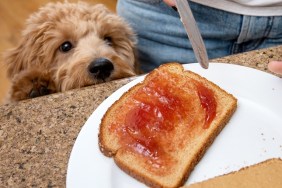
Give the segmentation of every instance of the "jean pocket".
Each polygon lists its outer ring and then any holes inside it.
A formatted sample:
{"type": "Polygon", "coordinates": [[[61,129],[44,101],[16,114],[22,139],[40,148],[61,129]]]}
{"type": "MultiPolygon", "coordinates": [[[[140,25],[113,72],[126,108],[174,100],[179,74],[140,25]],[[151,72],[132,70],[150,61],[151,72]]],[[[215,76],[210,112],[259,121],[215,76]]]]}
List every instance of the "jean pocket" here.
{"type": "Polygon", "coordinates": [[[163,0],[134,0],[137,1],[147,3],[154,4],[159,3],[163,0]]]}

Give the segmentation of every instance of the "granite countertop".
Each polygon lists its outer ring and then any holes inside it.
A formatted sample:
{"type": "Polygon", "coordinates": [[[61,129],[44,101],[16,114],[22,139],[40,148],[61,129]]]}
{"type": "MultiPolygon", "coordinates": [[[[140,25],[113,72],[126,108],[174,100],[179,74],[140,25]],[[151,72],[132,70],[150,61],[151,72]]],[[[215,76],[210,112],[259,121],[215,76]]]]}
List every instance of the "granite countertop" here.
{"type": "MultiPolygon", "coordinates": [[[[119,88],[135,78],[127,78],[84,88],[37,98],[16,103],[4,105],[0,106],[0,187],[65,187],[67,167],[71,150],[80,130],[88,118],[101,102],[119,88]]],[[[282,60],[282,46],[254,51],[212,60],[210,61],[237,64],[255,68],[267,72],[267,63],[271,60],[282,60]]]]}

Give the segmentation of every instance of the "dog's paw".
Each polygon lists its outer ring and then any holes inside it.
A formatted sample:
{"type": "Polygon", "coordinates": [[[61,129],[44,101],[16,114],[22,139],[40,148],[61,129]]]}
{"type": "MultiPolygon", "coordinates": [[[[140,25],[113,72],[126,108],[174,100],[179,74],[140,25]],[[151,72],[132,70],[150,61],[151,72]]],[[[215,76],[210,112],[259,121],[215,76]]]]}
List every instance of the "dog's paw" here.
{"type": "Polygon", "coordinates": [[[29,98],[33,98],[50,94],[55,92],[55,91],[52,86],[52,82],[50,85],[50,80],[40,77],[36,77],[38,78],[34,78],[31,80],[33,84],[33,87],[29,93],[29,98]]]}
{"type": "Polygon", "coordinates": [[[56,89],[55,84],[50,73],[46,72],[42,72],[37,70],[26,70],[17,75],[13,80],[11,89],[10,98],[11,101],[17,101],[26,99],[31,98],[33,98],[45,95],[51,94],[56,92],[56,89]]]}

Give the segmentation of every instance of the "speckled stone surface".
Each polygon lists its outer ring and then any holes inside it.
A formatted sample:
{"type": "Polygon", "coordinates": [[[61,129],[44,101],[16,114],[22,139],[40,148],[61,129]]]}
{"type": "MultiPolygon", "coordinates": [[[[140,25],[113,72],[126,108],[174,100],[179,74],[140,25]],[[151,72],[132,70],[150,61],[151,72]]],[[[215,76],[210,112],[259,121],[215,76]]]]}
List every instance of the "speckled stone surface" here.
{"type": "MultiPolygon", "coordinates": [[[[128,78],[85,88],[70,91],[24,101],[17,103],[4,105],[0,106],[0,187],[65,187],[67,167],[70,154],[74,143],[80,130],[88,118],[101,102],[119,88],[135,78],[128,78]]],[[[213,62],[231,63],[256,68],[263,71],[267,71],[267,63],[271,60],[282,60],[282,46],[273,48],[265,49],[236,55],[212,60],[213,62]]]]}

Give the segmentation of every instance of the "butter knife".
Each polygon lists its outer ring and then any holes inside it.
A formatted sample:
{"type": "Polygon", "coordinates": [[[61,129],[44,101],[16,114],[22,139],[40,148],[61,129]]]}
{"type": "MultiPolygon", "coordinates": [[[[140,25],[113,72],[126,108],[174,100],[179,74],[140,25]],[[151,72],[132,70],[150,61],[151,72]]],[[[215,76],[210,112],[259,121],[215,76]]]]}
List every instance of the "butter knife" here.
{"type": "Polygon", "coordinates": [[[186,31],[191,44],[196,58],[197,60],[203,68],[207,69],[209,65],[209,62],[207,53],[206,48],[199,30],[191,10],[187,0],[175,0],[177,9],[184,27],[186,31]]]}

